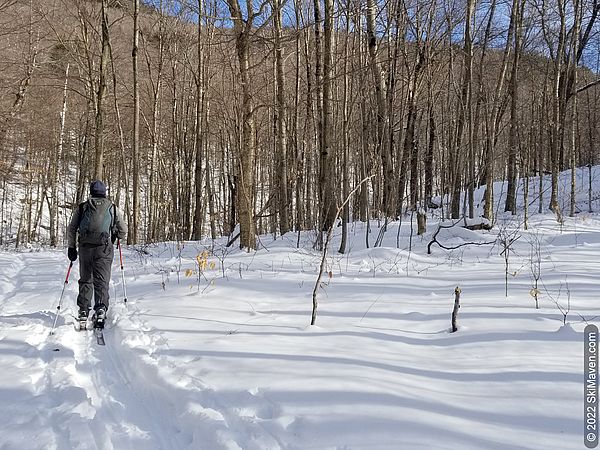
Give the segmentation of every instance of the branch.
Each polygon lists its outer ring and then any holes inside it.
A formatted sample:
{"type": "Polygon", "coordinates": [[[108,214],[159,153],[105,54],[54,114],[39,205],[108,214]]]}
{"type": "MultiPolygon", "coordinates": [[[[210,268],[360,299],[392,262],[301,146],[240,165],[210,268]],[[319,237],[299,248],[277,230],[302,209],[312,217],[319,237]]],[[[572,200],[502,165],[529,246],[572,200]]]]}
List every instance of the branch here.
{"type": "Polygon", "coordinates": [[[432,237],[432,241],[428,244],[427,249],[427,254],[431,254],[431,246],[435,243],[441,248],[447,250],[454,250],[464,246],[471,245],[476,245],[478,246],[494,244],[496,241],[484,242],[467,242],[460,244],[456,246],[449,247],[445,246],[438,241],[437,240],[437,236],[442,229],[448,229],[453,227],[460,223],[460,220],[450,225],[440,225],[432,237]]]}
{"type": "Polygon", "coordinates": [[[576,63],[580,61],[584,50],[589,40],[591,33],[592,29],[594,28],[594,24],[597,18],[600,11],[600,2],[597,0],[595,0],[594,3],[591,16],[589,21],[584,32],[581,35],[580,33],[578,49],[576,56],[576,63]]]}
{"type": "Polygon", "coordinates": [[[226,246],[227,248],[229,247],[239,238],[240,234],[239,232],[227,242],[226,246]]]}
{"type": "Polygon", "coordinates": [[[586,90],[599,84],[600,84],[600,79],[598,79],[596,80],[591,82],[579,88],[577,88],[576,93],[577,94],[578,94],[586,90]]]}

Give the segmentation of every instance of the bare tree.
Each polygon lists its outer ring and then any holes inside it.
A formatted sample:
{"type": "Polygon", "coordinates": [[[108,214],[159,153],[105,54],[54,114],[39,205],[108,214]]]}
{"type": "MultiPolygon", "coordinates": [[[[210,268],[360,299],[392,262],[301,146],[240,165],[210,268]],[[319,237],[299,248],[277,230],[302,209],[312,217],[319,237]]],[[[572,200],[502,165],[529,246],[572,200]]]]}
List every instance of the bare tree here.
{"type": "Polygon", "coordinates": [[[203,152],[206,122],[204,122],[205,94],[204,90],[205,86],[204,65],[203,24],[204,8],[203,6],[204,0],[198,0],[198,10],[197,39],[196,43],[197,51],[197,68],[195,76],[196,90],[196,113],[195,150],[196,154],[195,161],[195,174],[194,178],[195,186],[195,201],[194,224],[193,239],[200,240],[202,236],[202,227],[204,210],[202,202],[203,192],[203,185],[202,181],[203,173],[203,152]]]}
{"type": "MultiPolygon", "coordinates": [[[[510,21],[506,36],[506,43],[504,49],[500,71],[497,79],[491,104],[491,114],[487,116],[487,129],[485,150],[486,154],[485,160],[486,182],[484,217],[492,222],[494,218],[493,206],[494,198],[494,166],[496,147],[501,121],[505,111],[504,104],[507,95],[504,88],[512,45],[514,32],[518,11],[518,0],[513,0],[512,3],[510,21]]],[[[489,14],[493,17],[493,11],[489,14]]]]}
{"type": "Polygon", "coordinates": [[[395,213],[394,200],[394,181],[392,161],[390,151],[390,147],[386,145],[385,140],[388,134],[387,130],[389,126],[388,120],[389,116],[387,112],[387,99],[383,71],[379,62],[378,45],[378,39],[376,31],[377,4],[375,0],[367,0],[366,7],[366,27],[367,31],[366,36],[368,42],[369,62],[374,84],[376,109],[376,133],[375,137],[376,153],[380,159],[383,173],[383,195],[382,202],[384,214],[388,217],[393,217],[395,213]]]}
{"type": "Polygon", "coordinates": [[[279,187],[278,192],[278,201],[279,225],[281,234],[284,234],[290,230],[289,219],[289,200],[288,196],[289,192],[288,179],[288,155],[287,120],[285,94],[285,79],[283,47],[282,20],[282,7],[281,0],[273,0],[274,41],[275,49],[275,68],[276,102],[275,113],[276,153],[278,180],[279,187]]]}
{"type": "Polygon", "coordinates": [[[102,48],[99,65],[99,73],[98,88],[96,98],[95,136],[94,147],[95,151],[94,172],[94,178],[100,180],[104,179],[104,118],[105,114],[104,109],[104,100],[106,89],[106,82],[108,66],[109,52],[109,33],[107,5],[107,0],[101,0],[101,36],[102,48]]]}
{"type": "Polygon", "coordinates": [[[510,107],[510,127],[508,141],[509,153],[507,167],[507,175],[508,187],[504,210],[516,214],[517,169],[517,163],[519,124],[518,111],[517,107],[519,98],[519,66],[523,43],[522,29],[523,27],[523,13],[525,5],[525,0],[520,0],[513,3],[513,7],[517,9],[514,13],[514,21],[513,58],[509,83],[510,107]]]}
{"type": "Polygon", "coordinates": [[[242,92],[242,108],[243,112],[242,125],[242,134],[238,170],[240,181],[238,188],[238,196],[237,200],[240,222],[240,247],[249,250],[256,248],[256,225],[254,219],[255,178],[254,174],[256,155],[255,126],[255,109],[252,92],[252,83],[250,71],[250,59],[251,33],[253,29],[255,19],[261,15],[266,3],[262,4],[256,12],[251,2],[247,2],[245,10],[246,18],[238,0],[226,0],[233,20],[237,55],[240,75],[240,81],[242,92]]]}
{"type": "Polygon", "coordinates": [[[139,0],[133,0],[134,7],[133,16],[133,33],[132,52],[133,98],[134,102],[133,109],[132,153],[132,179],[133,199],[132,216],[129,223],[128,244],[134,244],[138,242],[138,235],[140,212],[140,142],[140,105],[139,82],[138,57],[139,49],[139,9],[140,5],[139,0]]]}

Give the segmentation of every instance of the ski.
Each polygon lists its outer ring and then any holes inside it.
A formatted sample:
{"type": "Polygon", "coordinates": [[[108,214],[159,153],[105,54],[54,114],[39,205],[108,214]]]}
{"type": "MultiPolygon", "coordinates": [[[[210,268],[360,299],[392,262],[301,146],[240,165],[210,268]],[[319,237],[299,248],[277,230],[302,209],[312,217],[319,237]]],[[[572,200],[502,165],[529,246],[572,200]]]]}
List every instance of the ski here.
{"type": "Polygon", "coordinates": [[[94,331],[94,333],[96,337],[97,344],[100,345],[104,346],[105,344],[105,342],[103,334],[103,329],[101,328],[95,328],[94,331]]]}

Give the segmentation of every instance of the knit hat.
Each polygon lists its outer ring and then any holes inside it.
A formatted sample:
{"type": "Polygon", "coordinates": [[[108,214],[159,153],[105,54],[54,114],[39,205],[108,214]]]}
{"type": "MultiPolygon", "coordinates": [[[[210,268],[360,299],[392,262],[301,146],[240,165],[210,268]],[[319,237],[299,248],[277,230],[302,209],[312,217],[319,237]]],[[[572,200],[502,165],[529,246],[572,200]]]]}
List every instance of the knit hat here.
{"type": "Polygon", "coordinates": [[[90,185],[90,195],[93,197],[106,197],[106,187],[105,185],[102,181],[98,180],[94,180],[90,185]]]}

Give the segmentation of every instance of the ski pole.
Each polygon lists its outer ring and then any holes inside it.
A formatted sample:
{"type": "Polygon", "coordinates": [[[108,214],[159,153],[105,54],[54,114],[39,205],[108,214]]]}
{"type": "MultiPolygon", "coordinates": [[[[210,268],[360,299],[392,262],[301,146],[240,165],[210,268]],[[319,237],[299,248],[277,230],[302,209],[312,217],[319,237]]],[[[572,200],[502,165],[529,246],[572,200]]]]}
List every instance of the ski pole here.
{"type": "Polygon", "coordinates": [[[65,288],[68,283],[69,276],[73,265],[73,261],[71,261],[69,265],[65,280],[63,286],[61,294],[57,308],[57,310],[56,314],[50,335],[54,335],[54,331],[60,311],[63,297],[64,295],[65,288]]]}
{"type": "Polygon", "coordinates": [[[122,249],[120,239],[117,241],[117,245],[119,249],[120,262],[120,266],[122,278],[124,300],[125,305],[127,303],[126,282],[125,284],[124,269],[123,260],[122,249]]]}

